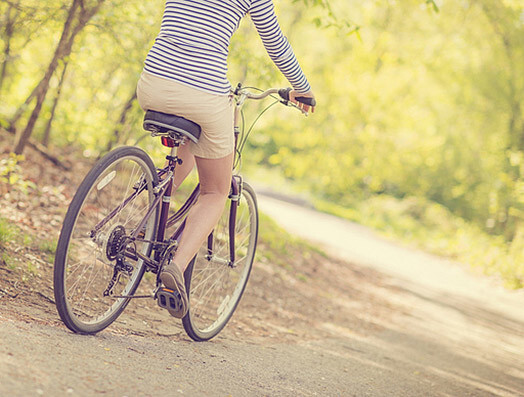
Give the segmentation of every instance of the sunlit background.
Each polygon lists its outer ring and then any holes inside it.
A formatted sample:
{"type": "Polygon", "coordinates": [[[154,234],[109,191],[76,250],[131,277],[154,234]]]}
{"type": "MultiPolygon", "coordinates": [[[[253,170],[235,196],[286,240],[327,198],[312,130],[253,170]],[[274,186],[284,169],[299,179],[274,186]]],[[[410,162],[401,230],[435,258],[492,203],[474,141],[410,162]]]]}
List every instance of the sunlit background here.
{"type": "MultiPolygon", "coordinates": [[[[502,278],[508,287],[517,288],[524,284],[524,137],[524,2],[520,0],[443,0],[435,3],[422,0],[275,0],[282,26],[317,96],[318,108],[308,119],[292,109],[276,106],[264,115],[252,134],[243,157],[244,171],[259,183],[305,196],[319,209],[368,225],[394,237],[474,266],[502,278]]],[[[58,56],[56,66],[49,68],[75,1],[0,0],[0,124],[7,129],[26,130],[33,114],[35,122],[30,138],[58,151],[65,147],[93,160],[117,145],[137,144],[156,154],[158,164],[162,159],[159,143],[141,130],[142,111],[135,100],[135,87],[147,52],[158,32],[164,0],[85,0],[87,10],[76,9],[68,34],[73,37],[71,55],[58,56]],[[94,14],[82,28],[81,16],[91,9],[94,14]],[[49,84],[34,90],[50,70],[49,84]],[[39,92],[42,99],[41,112],[35,112],[39,92]]],[[[249,18],[244,19],[231,45],[229,81],[262,88],[289,85],[268,58],[249,18]]],[[[246,108],[246,120],[253,120],[264,107],[254,103],[246,108]]]]}

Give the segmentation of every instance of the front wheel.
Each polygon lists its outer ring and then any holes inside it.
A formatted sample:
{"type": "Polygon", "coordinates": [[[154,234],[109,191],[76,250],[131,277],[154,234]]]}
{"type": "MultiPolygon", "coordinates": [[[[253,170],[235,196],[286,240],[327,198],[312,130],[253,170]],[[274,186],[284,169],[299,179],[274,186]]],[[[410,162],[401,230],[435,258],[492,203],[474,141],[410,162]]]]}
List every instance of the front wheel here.
{"type": "Polygon", "coordinates": [[[135,147],[120,147],[109,153],[99,161],[87,175],[79,187],[67,211],[57,246],[54,268],[54,291],[57,310],[65,325],[74,332],[91,334],[100,331],[112,323],[122,312],[129,301],[128,296],[133,295],[143,275],[145,266],[142,259],[122,257],[130,249],[149,257],[157,223],[158,208],[153,211],[143,226],[138,230],[154,200],[154,188],[158,183],[158,177],[151,159],[143,150],[135,147]],[[131,235],[139,237],[129,245],[131,235]]]}
{"type": "Polygon", "coordinates": [[[224,327],[230,319],[240,300],[247,284],[255,255],[258,233],[258,213],[256,197],[254,191],[246,182],[243,186],[236,210],[236,222],[232,225],[231,218],[233,201],[229,199],[225,209],[215,229],[190,263],[185,273],[186,287],[189,298],[189,311],[182,321],[187,334],[195,341],[206,341],[217,335],[224,327]],[[234,261],[231,261],[231,237],[234,237],[234,261]]]}

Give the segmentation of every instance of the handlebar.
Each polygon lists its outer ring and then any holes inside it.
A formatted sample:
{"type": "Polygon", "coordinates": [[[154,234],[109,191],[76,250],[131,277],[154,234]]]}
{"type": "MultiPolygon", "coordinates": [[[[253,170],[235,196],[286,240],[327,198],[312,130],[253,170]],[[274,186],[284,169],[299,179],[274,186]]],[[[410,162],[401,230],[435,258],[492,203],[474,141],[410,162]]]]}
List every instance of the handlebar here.
{"type": "MultiPolygon", "coordinates": [[[[316,106],[316,102],[315,98],[306,97],[300,96],[294,97],[297,101],[310,106],[316,106]]],[[[283,100],[289,101],[289,94],[291,90],[292,92],[292,88],[284,88],[286,89],[282,89],[278,90],[278,93],[283,100]]]]}
{"type": "MultiPolygon", "coordinates": [[[[241,117],[242,124],[241,128],[235,124],[235,130],[238,138],[236,151],[237,155],[234,166],[236,168],[241,157],[241,153],[248,138],[255,125],[262,115],[273,106],[278,103],[297,109],[307,117],[309,112],[294,102],[289,101],[289,94],[292,88],[272,88],[264,91],[254,87],[243,87],[240,82],[236,88],[231,90],[231,94],[235,97],[235,122],[237,122],[237,117],[241,117]],[[242,107],[246,99],[260,100],[269,97],[270,95],[275,101],[261,111],[245,132],[245,122],[242,107]],[[259,91],[259,93],[254,93],[253,90],[259,91]],[[279,94],[278,98],[275,94],[279,94]]],[[[316,102],[314,98],[304,97],[295,97],[296,100],[310,106],[315,106],[316,102]]]]}
{"type": "MultiPolygon", "coordinates": [[[[235,90],[233,90],[233,94],[239,97],[238,104],[242,105],[245,99],[260,100],[272,95],[277,94],[280,96],[280,102],[288,106],[292,106],[300,110],[305,114],[307,114],[307,112],[300,108],[289,100],[289,94],[292,88],[272,88],[262,92],[260,94],[256,94],[249,91],[248,88],[243,88],[240,83],[239,83],[235,90]]],[[[306,97],[294,97],[297,101],[310,106],[316,106],[316,101],[314,98],[306,97]]]]}

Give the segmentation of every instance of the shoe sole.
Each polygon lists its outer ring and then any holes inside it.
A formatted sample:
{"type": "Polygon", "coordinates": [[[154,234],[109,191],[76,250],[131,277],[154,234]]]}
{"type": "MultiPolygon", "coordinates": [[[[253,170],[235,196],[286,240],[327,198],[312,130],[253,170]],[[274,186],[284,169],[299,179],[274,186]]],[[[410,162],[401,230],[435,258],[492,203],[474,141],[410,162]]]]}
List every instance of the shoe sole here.
{"type": "Polygon", "coordinates": [[[184,287],[183,291],[179,286],[179,281],[170,273],[165,271],[161,273],[160,278],[165,287],[170,289],[175,290],[180,294],[181,298],[182,310],[180,311],[169,309],[167,309],[172,316],[178,318],[183,318],[186,314],[188,310],[188,306],[187,295],[184,287]],[[186,299],[183,299],[185,295],[186,299]]]}

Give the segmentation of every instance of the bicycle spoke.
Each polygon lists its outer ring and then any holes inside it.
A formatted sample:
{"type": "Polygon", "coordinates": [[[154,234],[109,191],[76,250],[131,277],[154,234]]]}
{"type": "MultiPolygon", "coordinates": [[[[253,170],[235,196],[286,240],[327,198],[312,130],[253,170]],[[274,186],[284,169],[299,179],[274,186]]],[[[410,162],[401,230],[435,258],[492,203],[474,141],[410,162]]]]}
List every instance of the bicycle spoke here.
{"type": "MultiPolygon", "coordinates": [[[[113,295],[132,295],[137,287],[144,271],[142,259],[126,258],[126,263],[133,268],[131,274],[121,271],[115,274],[116,260],[111,252],[120,252],[128,248],[121,244],[128,244],[124,236],[129,234],[142,221],[149,210],[154,198],[153,189],[158,180],[155,168],[150,158],[140,149],[133,147],[120,147],[106,155],[86,176],[72,202],[67,214],[57,248],[55,264],[55,295],[60,316],[66,325],[74,331],[90,333],[97,332],[110,324],[120,314],[128,300],[124,299],[114,299],[103,294],[110,287],[113,295]],[[143,189],[138,190],[134,189],[138,181],[142,181],[146,184],[143,189]]],[[[144,240],[152,240],[159,210],[155,210],[144,226],[144,240]]],[[[147,255],[150,251],[151,243],[138,243],[136,251],[147,255]]]]}
{"type": "Polygon", "coordinates": [[[209,268],[204,270],[207,271],[213,271],[209,274],[205,276],[207,277],[203,280],[202,280],[192,288],[192,292],[195,294],[198,290],[204,286],[207,281],[213,278],[217,273],[221,271],[221,268],[217,267],[218,268],[209,268]]]}
{"type": "Polygon", "coordinates": [[[231,206],[228,205],[213,232],[213,239],[210,259],[208,259],[208,242],[206,241],[191,266],[190,303],[190,314],[183,319],[184,328],[194,340],[206,340],[217,334],[226,324],[236,307],[245,287],[253,261],[257,230],[256,203],[253,198],[251,187],[247,188],[241,196],[241,202],[237,210],[234,231],[233,235],[229,228],[231,206]],[[231,265],[231,248],[230,239],[234,236],[235,262],[231,265]]]}
{"type": "MultiPolygon", "coordinates": [[[[209,295],[211,298],[216,289],[220,283],[221,278],[217,278],[211,285],[203,296],[199,297],[200,303],[201,313],[206,308],[210,308],[206,304],[206,299],[209,295]]],[[[196,315],[200,314],[196,310],[195,315],[196,315]]]]}

